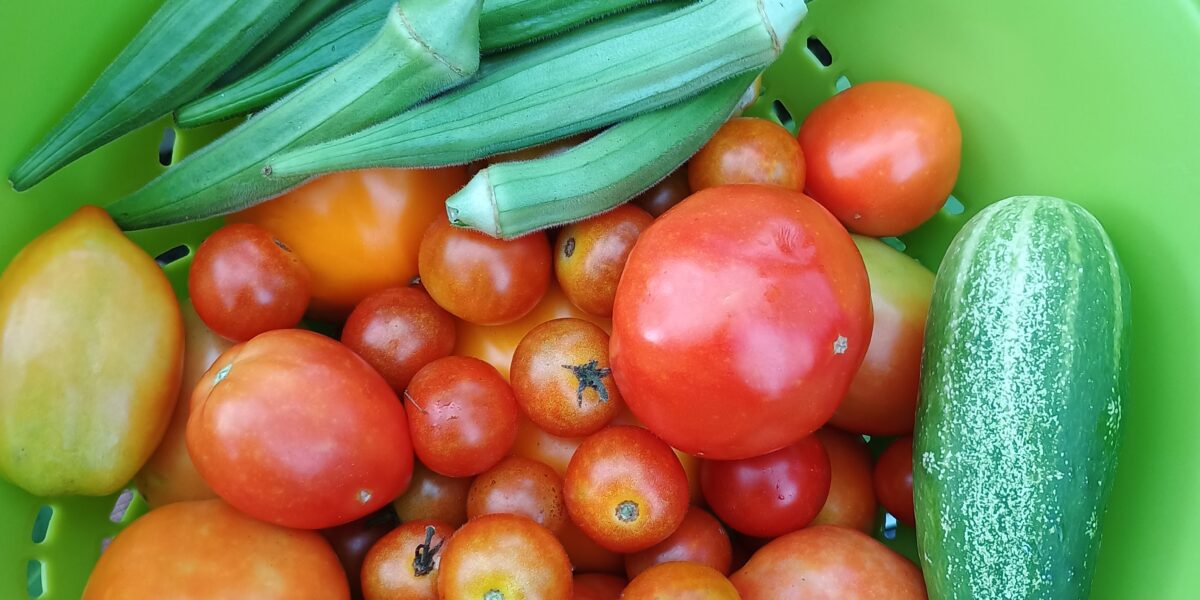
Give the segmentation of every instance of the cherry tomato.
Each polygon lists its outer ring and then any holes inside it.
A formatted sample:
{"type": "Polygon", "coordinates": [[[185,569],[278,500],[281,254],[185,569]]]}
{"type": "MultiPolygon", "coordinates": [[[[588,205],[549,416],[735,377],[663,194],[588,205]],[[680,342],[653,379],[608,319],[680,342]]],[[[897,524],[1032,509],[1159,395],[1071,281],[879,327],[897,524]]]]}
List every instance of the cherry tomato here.
{"type": "Polygon", "coordinates": [[[436,169],[373,169],[333,173],[319,177],[277,198],[228,217],[230,222],[251,222],[265,227],[300,257],[312,275],[312,301],[309,312],[322,318],[341,319],[360,301],[373,292],[408,284],[418,273],[417,256],[421,238],[429,224],[439,217],[444,220],[444,201],[467,181],[462,166],[436,169]]]}
{"type": "Polygon", "coordinates": [[[446,219],[436,219],[427,229],[420,244],[419,267],[422,284],[438,304],[461,319],[481,325],[497,325],[515,321],[530,312],[544,296],[550,279],[551,261],[549,244],[544,233],[536,232],[511,240],[501,240],[470,230],[452,227],[446,219]]]}
{"type": "Polygon", "coordinates": [[[590,315],[578,309],[568,300],[556,283],[552,281],[543,299],[530,313],[518,320],[504,325],[494,326],[482,326],[458,320],[455,354],[478,358],[491,364],[507,378],[517,345],[533,328],[544,322],[558,318],[579,318],[596,324],[607,332],[611,330],[611,322],[607,319],[590,315]]]}
{"type": "Polygon", "coordinates": [[[294,530],[266,523],[239,512],[220,500],[206,500],[174,503],[152,511],[136,520],[116,536],[100,558],[90,575],[82,600],[111,600],[169,598],[253,598],[257,600],[345,600],[350,598],[346,578],[332,549],[316,532],[294,530]]]}
{"type": "Polygon", "coordinates": [[[925,323],[933,290],[934,274],[914,260],[875,239],[853,236],[863,258],[869,278],[874,317],[872,337],[865,357],[845,397],[829,423],[847,431],[872,435],[900,435],[913,432],[918,398],[918,387],[925,323]]]}
{"type": "Polygon", "coordinates": [[[661,181],[645,191],[631,201],[654,217],[658,217],[692,193],[688,180],[687,164],[685,163],[661,181]]]}
{"type": "Polygon", "coordinates": [[[571,519],[590,537],[603,547],[616,552],[634,552],[648,548],[666,539],[683,522],[688,506],[688,484],[684,470],[670,447],[645,429],[631,426],[614,426],[587,437],[571,458],[564,479],[564,496],[571,519]]]}
{"type": "Polygon", "coordinates": [[[407,522],[383,536],[369,549],[362,563],[361,584],[364,600],[438,600],[437,583],[443,550],[446,540],[450,538],[454,530],[450,524],[434,520],[420,519],[407,522]]]}
{"type": "Polygon", "coordinates": [[[275,329],[226,351],[202,378],[193,395],[193,410],[187,428],[187,446],[198,470],[218,495],[243,512],[265,521],[297,528],[326,528],[368,515],[394,499],[408,485],[412,467],[412,450],[404,408],[385,381],[367,363],[340,343],[310,331],[275,329]]]}
{"type": "Polygon", "coordinates": [[[622,592],[627,584],[625,579],[612,575],[596,573],[576,574],[573,579],[573,594],[570,600],[619,600],[622,592]]]}
{"type": "Polygon", "coordinates": [[[593,572],[613,574],[624,574],[624,566],[623,555],[604,548],[600,546],[583,532],[575,523],[568,519],[563,531],[558,534],[558,538],[566,551],[575,572],[593,572]]]}
{"type": "Polygon", "coordinates": [[[872,467],[870,451],[861,436],[844,433],[835,429],[824,428],[813,434],[819,439],[829,458],[831,471],[830,490],[824,505],[812,522],[813,525],[826,524],[848,527],[870,534],[873,529],[876,510],[875,495],[872,482],[872,467]]]}
{"type": "Polygon", "coordinates": [[[448,477],[435,472],[417,461],[414,465],[411,483],[405,492],[393,502],[393,507],[402,522],[417,520],[434,520],[444,522],[456,527],[460,526],[467,521],[467,500],[469,489],[473,479],[469,477],[448,477]]]}
{"type": "Polygon", "coordinates": [[[512,456],[505,459],[495,466],[476,477],[469,490],[467,502],[467,515],[472,519],[485,514],[506,513],[526,516],[556,534],[562,531],[568,518],[562,492],[562,479],[553,469],[542,463],[530,459],[512,456]]]}
{"type": "Polygon", "coordinates": [[[233,341],[245,341],[264,331],[294,327],[303,316],[311,298],[311,278],[306,267],[294,253],[271,235],[265,228],[249,223],[236,223],[225,226],[211,234],[197,249],[189,271],[188,290],[197,313],[212,330],[233,341]]]}
{"type": "Polygon", "coordinates": [[[405,401],[410,417],[409,423],[415,451],[423,464],[436,472],[452,477],[476,475],[496,465],[511,449],[516,438],[518,406],[509,385],[495,369],[483,361],[467,357],[450,356],[429,363],[414,376],[405,394],[405,401]]]}
{"type": "Polygon", "coordinates": [[[719,521],[704,509],[693,506],[689,508],[685,518],[676,531],[663,541],[647,549],[624,556],[627,577],[633,578],[654,565],[676,561],[684,561],[706,565],[723,574],[729,574],[732,557],[732,548],[729,536],[724,527],[719,521]]]}
{"type": "Polygon", "coordinates": [[[869,82],[855,85],[828,99],[811,112],[801,125],[798,138],[807,163],[807,192],[835,215],[853,232],[879,237],[900,235],[909,232],[930,218],[943,206],[956,181],[961,160],[961,132],[950,104],[940,96],[909,84],[890,82],[869,82]]]}
{"type": "Polygon", "coordinates": [[[382,538],[399,525],[399,521],[394,511],[388,507],[355,521],[320,531],[321,535],[327,540],[337,555],[348,580],[352,597],[359,598],[363,595],[361,574],[368,551],[382,538]]]}
{"type": "Polygon", "coordinates": [[[912,436],[906,436],[894,440],[877,459],[873,474],[874,487],[879,501],[885,509],[901,522],[915,527],[912,463],[912,436]]]}
{"type": "MultiPolygon", "coordinates": [[[[704,501],[699,478],[701,459],[673,448],[675,454],[684,469],[688,481],[690,502],[694,505],[703,505],[704,501]]],[[[611,425],[630,425],[645,428],[645,424],[640,421],[626,408],[614,418],[611,425]]]]}
{"type": "Polygon", "coordinates": [[[201,377],[218,357],[233,344],[210,330],[199,317],[188,301],[183,301],[181,308],[185,331],[185,344],[182,383],[171,421],[158,447],[144,465],[134,480],[136,485],[151,510],[175,502],[216,498],[216,494],[196,470],[186,446],[186,428],[190,412],[192,392],[201,377]]]}
{"type": "Polygon", "coordinates": [[[660,218],[643,233],[630,256],[618,288],[610,349],[614,377],[626,403],[650,430],[677,449],[706,458],[728,460],[758,456],[792,444],[826,423],[844,394],[867,349],[871,328],[870,294],[864,266],[851,238],[830,214],[803,194],[773,186],[737,185],[702,190],[660,218]]]}
{"type": "Polygon", "coordinates": [[[701,485],[709,505],[717,516],[731,527],[745,534],[761,537],[773,537],[799,529],[809,524],[824,505],[830,488],[831,477],[829,457],[816,436],[808,436],[790,446],[762,456],[732,461],[705,460],[701,466],[701,485]]]}
{"type": "Polygon", "coordinates": [[[608,212],[565,226],[558,235],[554,257],[556,279],[572,303],[589,314],[606,317],[611,316],[617,285],[630,251],[640,235],[654,219],[650,214],[633,204],[624,204],[608,212]]]}
{"type": "Polygon", "coordinates": [[[416,287],[403,287],[384,290],[370,295],[357,305],[347,320],[341,334],[341,341],[361,356],[378,371],[398,393],[402,393],[418,370],[430,362],[451,354],[455,341],[455,319],[435,303],[425,291],[416,287]]]}
{"type": "Polygon", "coordinates": [[[876,598],[892,600],[926,600],[926,591],[920,570],[913,564],[878,541],[856,530],[830,525],[822,525],[799,530],[776,539],[757,551],[744,567],[729,577],[744,600],[777,600],[781,590],[787,590],[787,597],[817,600],[843,600],[849,598],[876,598]]]}
{"type": "Polygon", "coordinates": [[[689,186],[694,191],[730,184],[760,184],[780,186],[800,192],[805,188],[805,162],[801,146],[787,129],[773,122],[757,118],[738,117],[727,121],[688,163],[689,186]]]}
{"type": "Polygon", "coordinates": [[[444,599],[522,599],[568,600],[571,596],[572,582],[571,566],[561,545],[549,531],[524,516],[505,514],[492,514],[479,517],[468,522],[448,541],[443,552],[438,580],[439,596],[444,599]]]}
{"type": "Polygon", "coordinates": [[[737,590],[726,576],[709,566],[690,562],[667,562],[650,568],[631,580],[621,596],[621,600],[741,600],[737,590]]]}
{"type": "Polygon", "coordinates": [[[624,407],[609,367],[609,336],[595,324],[578,319],[568,318],[548,321],[534,328],[520,342],[514,354],[510,374],[514,394],[525,414],[542,429],[557,436],[576,437],[589,435],[607,425],[624,407]]]}

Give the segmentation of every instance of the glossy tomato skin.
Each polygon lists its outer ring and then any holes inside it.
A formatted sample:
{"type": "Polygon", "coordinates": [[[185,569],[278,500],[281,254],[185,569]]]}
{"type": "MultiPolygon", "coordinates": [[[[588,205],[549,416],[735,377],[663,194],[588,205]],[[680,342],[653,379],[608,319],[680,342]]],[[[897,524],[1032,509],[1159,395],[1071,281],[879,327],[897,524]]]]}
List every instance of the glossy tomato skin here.
{"type": "Polygon", "coordinates": [[[668,562],[651,567],[630,581],[622,596],[622,600],[741,600],[737,590],[725,575],[706,565],[689,562],[668,562]]]}
{"type": "Polygon", "coordinates": [[[468,493],[467,508],[468,518],[475,518],[484,514],[507,513],[525,516],[557,535],[561,532],[568,520],[562,493],[562,479],[554,470],[542,463],[530,459],[512,456],[504,459],[500,463],[476,477],[468,493]]]}
{"type": "Polygon", "coordinates": [[[689,182],[687,163],[685,163],[661,181],[645,191],[631,201],[654,217],[660,216],[692,193],[689,182]]]}
{"type": "Polygon", "coordinates": [[[410,483],[413,455],[403,406],[384,380],[366,362],[340,343],[312,332],[300,330],[273,330],[224,352],[202,378],[193,395],[193,407],[187,430],[187,446],[199,472],[221,497],[240,510],[265,521],[296,528],[327,528],[368,515],[394,499],[410,483]]]}
{"type": "Polygon", "coordinates": [[[496,239],[475,231],[453,227],[445,218],[433,220],[423,235],[419,252],[419,270],[422,284],[438,304],[459,318],[480,325],[499,325],[517,320],[529,313],[542,299],[550,280],[551,262],[549,243],[544,233],[536,232],[510,240],[496,239]]]}
{"type": "Polygon", "coordinates": [[[470,487],[473,481],[472,477],[448,477],[435,472],[419,462],[415,460],[411,482],[407,489],[392,504],[401,522],[417,520],[434,520],[444,522],[456,527],[460,526],[467,521],[467,499],[470,487]]]}
{"type": "Polygon", "coordinates": [[[478,474],[492,467],[509,453],[516,438],[518,406],[509,385],[495,369],[483,361],[469,357],[449,356],[428,364],[414,376],[405,394],[405,399],[414,448],[422,463],[434,471],[450,477],[464,477],[478,474]]]}
{"type": "Polygon", "coordinates": [[[452,354],[455,342],[455,319],[435,303],[423,289],[409,286],[387,289],[370,295],[357,305],[348,318],[342,330],[340,341],[362,357],[383,376],[397,393],[402,393],[418,370],[430,362],[452,354]]]}
{"type": "Polygon", "coordinates": [[[680,450],[706,458],[728,460],[757,456],[790,445],[820,427],[836,409],[867,349],[872,323],[867,275],[851,237],[829,213],[803,194],[772,186],[736,185],[699,191],[656,221],[643,234],[631,254],[618,288],[610,347],[614,377],[629,408],[658,436],[680,450]]]}
{"type": "Polygon", "coordinates": [[[207,325],[220,335],[237,342],[245,341],[265,331],[294,327],[304,315],[311,298],[311,276],[302,261],[263,227],[249,223],[234,223],[223,227],[211,234],[197,249],[189,269],[188,290],[195,309],[207,325]]]}
{"type": "Polygon", "coordinates": [[[439,597],[445,600],[457,600],[463,598],[485,598],[487,592],[494,590],[500,593],[502,598],[535,598],[549,600],[569,600],[572,593],[571,565],[561,545],[549,531],[523,516],[491,513],[470,521],[456,532],[444,547],[438,583],[439,597]]]}
{"type": "Polygon", "coordinates": [[[612,575],[596,573],[576,574],[573,579],[573,594],[570,600],[620,600],[621,594],[627,583],[625,579],[612,575]]]}
{"type": "Polygon", "coordinates": [[[610,318],[617,285],[630,251],[640,235],[653,220],[652,215],[632,204],[623,204],[612,210],[565,226],[559,233],[554,254],[554,267],[557,280],[569,299],[584,312],[610,318]]]}
{"type": "Polygon", "coordinates": [[[813,525],[837,525],[854,529],[870,534],[873,530],[877,505],[872,480],[873,467],[870,451],[861,436],[842,432],[833,428],[825,427],[814,434],[825,449],[830,461],[831,479],[829,494],[820,512],[812,521],[813,525]]]}
{"type": "Polygon", "coordinates": [[[557,436],[572,437],[586,436],[604,427],[625,407],[612,376],[609,361],[609,335],[597,326],[587,321],[567,318],[548,321],[534,328],[522,339],[514,353],[510,375],[514,394],[524,413],[542,429],[557,436]]]}
{"type": "Polygon", "coordinates": [[[151,510],[175,502],[216,498],[216,494],[197,471],[186,447],[186,429],[190,412],[192,391],[202,376],[219,356],[234,344],[209,329],[196,313],[189,302],[185,301],[181,307],[185,331],[185,344],[182,383],[169,425],[158,447],[142,467],[133,482],[151,510]]]}
{"type": "Polygon", "coordinates": [[[435,218],[444,217],[444,200],[466,183],[465,170],[460,166],[435,169],[371,169],[333,173],[319,177],[277,198],[229,216],[229,222],[251,222],[265,227],[300,257],[312,275],[312,298],[310,313],[321,318],[339,320],[345,317],[359,301],[373,292],[409,283],[418,274],[417,255],[421,238],[426,228],[435,218]]]}
{"type": "Polygon", "coordinates": [[[608,550],[627,553],[646,549],[666,539],[683,522],[688,506],[688,482],[682,466],[670,447],[644,428],[614,425],[586,438],[571,458],[564,479],[564,495],[570,517],[589,537],[608,550]]]}
{"type": "Polygon", "coordinates": [[[623,555],[601,547],[569,519],[563,530],[557,536],[568,556],[575,572],[618,574],[624,574],[623,555]]]}
{"type": "Polygon", "coordinates": [[[843,400],[830,420],[831,424],[847,431],[872,435],[900,435],[913,432],[918,398],[918,388],[925,323],[932,295],[934,275],[930,270],[879,240],[858,236],[852,236],[863,258],[869,278],[874,318],[872,335],[868,351],[843,400]]]}
{"type": "Polygon", "coordinates": [[[349,584],[352,598],[361,598],[363,594],[361,576],[365,558],[372,547],[382,538],[399,525],[399,520],[389,506],[363,518],[330,528],[321,530],[321,534],[332,547],[340,562],[349,584]]]}
{"type": "Polygon", "coordinates": [[[136,520],[113,539],[92,572],[82,597],[86,600],[127,600],[137,598],[178,598],[182,592],[189,598],[254,598],[258,600],[347,600],[349,592],[345,576],[332,549],[316,532],[289,529],[259,521],[243,514],[220,500],[206,500],[175,503],[152,511],[136,520]]]}
{"type": "Polygon", "coordinates": [[[719,521],[704,509],[692,506],[688,511],[682,523],[669,537],[658,544],[642,551],[625,555],[626,575],[632,579],[655,565],[669,562],[684,561],[706,565],[725,575],[729,574],[732,558],[732,548],[729,536],[724,527],[719,521]]]}
{"type": "Polygon", "coordinates": [[[829,458],[816,436],[809,436],[790,446],[763,456],[733,461],[704,461],[701,466],[701,485],[709,505],[721,520],[740,532],[757,537],[774,537],[802,528],[810,523],[825,503],[830,487],[831,476],[829,458]]]}
{"type": "Polygon", "coordinates": [[[926,594],[921,572],[915,565],[874,539],[856,530],[830,525],[822,525],[799,530],[773,540],[754,554],[745,566],[730,577],[744,600],[775,600],[779,598],[803,598],[817,600],[843,600],[847,598],[885,598],[891,600],[925,600],[926,594]]]}
{"type": "Polygon", "coordinates": [[[689,186],[694,191],[730,184],[759,184],[780,186],[800,192],[804,190],[806,171],[804,157],[800,144],[787,129],[776,123],[758,118],[737,117],[727,121],[688,163],[689,186]]]}
{"type": "Polygon", "coordinates": [[[906,436],[894,440],[877,459],[873,474],[873,481],[877,496],[883,507],[900,521],[911,527],[915,526],[912,463],[912,436],[906,436]]]}
{"type": "Polygon", "coordinates": [[[827,207],[853,232],[877,237],[894,236],[909,232],[930,218],[943,206],[956,181],[961,159],[961,132],[952,108],[946,100],[931,92],[905,83],[889,82],[870,82],[855,85],[828,99],[809,114],[800,127],[798,138],[807,163],[807,193],[827,207]]]}
{"type": "Polygon", "coordinates": [[[441,560],[441,553],[455,529],[450,524],[434,520],[421,519],[406,522],[382,537],[367,552],[362,564],[361,584],[364,600],[437,600],[437,582],[441,560]]]}

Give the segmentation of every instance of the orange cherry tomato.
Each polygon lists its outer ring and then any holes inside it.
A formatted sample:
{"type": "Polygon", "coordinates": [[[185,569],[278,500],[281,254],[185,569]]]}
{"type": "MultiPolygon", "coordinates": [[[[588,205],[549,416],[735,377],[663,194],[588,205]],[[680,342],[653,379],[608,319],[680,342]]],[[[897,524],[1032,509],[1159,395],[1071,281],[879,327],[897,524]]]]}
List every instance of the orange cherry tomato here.
{"type": "Polygon", "coordinates": [[[741,600],[738,591],[726,576],[709,566],[697,563],[676,561],[659,564],[646,570],[632,580],[623,592],[621,600],[741,600]]]}
{"type": "Polygon", "coordinates": [[[647,549],[624,556],[627,577],[634,578],[646,570],[658,564],[676,561],[685,561],[706,565],[725,575],[729,574],[732,558],[732,547],[728,533],[722,524],[706,510],[692,505],[679,527],[667,539],[647,549]]]}
{"type": "Polygon", "coordinates": [[[393,502],[393,507],[402,522],[425,519],[445,522],[455,527],[460,526],[467,521],[467,498],[473,477],[448,477],[435,472],[416,460],[414,464],[412,479],[406,491],[393,502]]]}
{"type": "Polygon", "coordinates": [[[575,574],[574,580],[572,600],[619,600],[622,592],[628,582],[623,578],[612,575],[596,573],[575,574]]]}
{"type": "Polygon", "coordinates": [[[485,514],[506,513],[526,516],[556,534],[561,532],[567,521],[566,509],[562,493],[562,479],[552,468],[540,462],[522,457],[510,456],[475,478],[468,492],[467,507],[468,517],[472,519],[485,514]]]}
{"type": "Polygon", "coordinates": [[[418,287],[399,287],[376,292],[358,304],[348,318],[342,330],[341,341],[361,356],[385,378],[395,391],[402,393],[416,373],[428,363],[451,354],[455,341],[455,319],[433,301],[425,291],[418,287]]]}
{"type": "Polygon", "coordinates": [[[444,545],[454,532],[454,527],[446,523],[434,520],[421,519],[406,522],[379,539],[367,552],[362,564],[361,575],[362,592],[364,600],[438,600],[437,583],[444,545]]]}
{"type": "Polygon", "coordinates": [[[876,510],[876,503],[872,480],[872,465],[870,451],[861,436],[846,433],[827,427],[819,430],[814,434],[825,449],[830,462],[831,484],[824,506],[810,524],[815,525],[825,524],[845,526],[870,534],[873,530],[876,510]]]}
{"type": "Polygon", "coordinates": [[[687,164],[685,163],[661,181],[645,191],[631,201],[654,217],[658,217],[687,197],[692,193],[688,180],[687,164]]]}
{"type": "Polygon", "coordinates": [[[230,222],[251,222],[265,227],[300,257],[312,275],[312,300],[309,313],[323,318],[341,320],[363,298],[376,291],[407,284],[417,275],[417,257],[420,241],[428,225],[436,218],[444,216],[444,201],[467,181],[462,166],[436,169],[373,169],[334,173],[317,178],[279,197],[227,217],[230,222]]]}
{"type": "Polygon", "coordinates": [[[806,170],[803,152],[799,143],[786,128],[773,122],[757,118],[738,117],[727,121],[688,163],[689,187],[694,191],[730,184],[762,184],[779,186],[801,192],[804,188],[806,170]]]}
{"type": "Polygon", "coordinates": [[[624,204],[612,210],[565,226],[558,235],[554,259],[555,274],[560,285],[571,301],[586,313],[606,317],[611,316],[617,285],[630,251],[640,235],[654,219],[649,213],[632,204],[624,204]]]}
{"type": "Polygon", "coordinates": [[[566,600],[570,598],[572,583],[571,565],[561,545],[552,533],[524,516],[505,514],[489,514],[471,520],[450,538],[443,551],[438,580],[439,596],[444,599],[477,599],[481,600],[520,599],[566,600]]]}

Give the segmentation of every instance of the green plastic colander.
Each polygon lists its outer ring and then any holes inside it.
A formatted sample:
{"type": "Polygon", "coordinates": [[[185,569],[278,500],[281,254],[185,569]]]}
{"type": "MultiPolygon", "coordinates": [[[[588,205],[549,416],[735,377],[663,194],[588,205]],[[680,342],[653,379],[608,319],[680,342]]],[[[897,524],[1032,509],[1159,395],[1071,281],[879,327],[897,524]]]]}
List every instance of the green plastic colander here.
{"type": "MultiPolygon", "coordinates": [[[[956,108],[964,135],[962,170],[953,202],[929,224],[901,240],[911,255],[934,267],[958,227],[985,204],[1016,194],[1048,194],[1070,199],[1089,208],[1109,229],[1131,277],[1135,315],[1131,379],[1126,434],[1093,591],[1094,599],[1195,598],[1200,582],[1200,450],[1200,266],[1191,262],[1200,220],[1200,0],[812,0],[810,15],[766,80],[757,114],[799,118],[842,85],[887,78],[915,83],[945,95],[956,108]]],[[[0,1],[0,152],[0,172],[5,173],[74,103],[159,4],[157,0],[0,1]]],[[[136,498],[127,511],[112,512],[117,498],[38,499],[0,481],[0,599],[77,599],[104,540],[144,508],[136,498]]],[[[0,267],[25,244],[83,203],[106,203],[136,188],[160,171],[158,148],[167,119],[100,149],[22,195],[0,185],[0,267]]],[[[133,238],[155,256],[181,244],[193,247],[216,224],[209,222],[133,234],[133,238]]],[[[183,133],[176,141],[176,157],[220,132],[220,128],[183,133]]],[[[186,257],[165,267],[178,291],[185,292],[186,257]]]]}

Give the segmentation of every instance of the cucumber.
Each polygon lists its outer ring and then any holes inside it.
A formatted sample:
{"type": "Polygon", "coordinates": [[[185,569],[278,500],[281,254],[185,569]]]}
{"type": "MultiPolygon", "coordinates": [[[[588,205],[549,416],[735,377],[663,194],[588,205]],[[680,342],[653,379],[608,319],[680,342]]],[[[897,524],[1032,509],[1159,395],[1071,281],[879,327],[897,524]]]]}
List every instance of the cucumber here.
{"type": "Polygon", "coordinates": [[[979,212],[955,237],[937,275],[926,328],[921,389],[914,444],[914,487],[919,551],[931,599],[1068,599],[1088,597],[1101,535],[1101,522],[1114,477],[1129,354],[1130,294],[1128,281],[1111,242],[1099,222],[1082,207],[1056,198],[1028,196],[1006,199],[979,212]]]}

